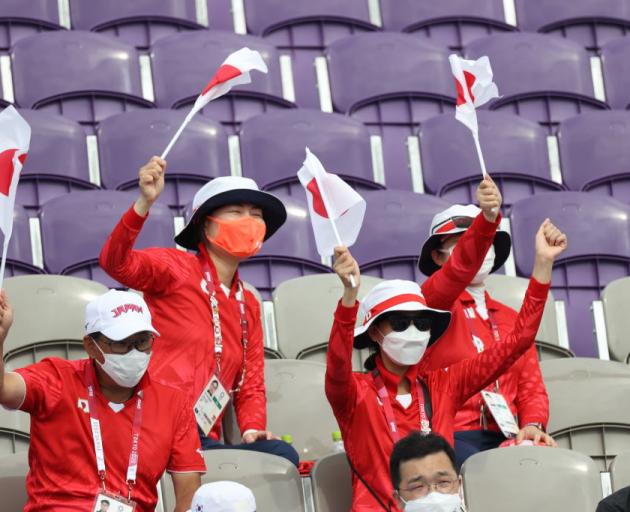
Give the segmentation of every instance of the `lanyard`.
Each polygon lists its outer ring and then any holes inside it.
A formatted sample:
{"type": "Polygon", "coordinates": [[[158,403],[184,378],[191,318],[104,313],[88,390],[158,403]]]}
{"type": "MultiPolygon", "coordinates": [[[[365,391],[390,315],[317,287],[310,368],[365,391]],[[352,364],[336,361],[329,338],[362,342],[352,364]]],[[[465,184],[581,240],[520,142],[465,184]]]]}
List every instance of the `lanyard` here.
{"type": "MultiPolygon", "coordinates": [[[[210,296],[210,305],[212,313],[212,317],[214,337],[214,345],[215,363],[217,376],[221,375],[221,364],[223,348],[223,342],[218,300],[216,296],[216,288],[208,261],[208,257],[203,251],[201,264],[204,277],[206,281],[208,292],[210,296]]],[[[243,359],[241,375],[237,388],[232,390],[232,392],[239,392],[244,381],[246,370],[246,358],[249,336],[249,329],[246,314],[246,305],[244,299],[244,291],[242,282],[238,280],[238,292],[236,298],[238,302],[243,350],[243,359]]]]}
{"type": "MultiPolygon", "coordinates": [[[[390,398],[378,369],[373,369],[372,375],[383,409],[384,414],[390,431],[390,436],[395,444],[400,439],[400,435],[393,411],[390,398]]],[[[427,414],[422,386],[419,377],[415,382],[416,392],[419,406],[420,418],[420,430],[425,435],[431,433],[431,424],[427,414]]]]}
{"type": "MultiPolygon", "coordinates": [[[[104,490],[106,490],[105,483],[106,468],[100,423],[98,415],[98,402],[95,396],[94,374],[93,369],[88,366],[85,373],[87,385],[91,429],[96,458],[98,474],[101,480],[104,490]]],[[[132,440],[126,479],[129,492],[129,500],[131,500],[131,491],[136,482],[139,456],[139,445],[142,420],[142,406],[143,402],[141,389],[137,393],[137,398],[132,430],[132,440]]]]}

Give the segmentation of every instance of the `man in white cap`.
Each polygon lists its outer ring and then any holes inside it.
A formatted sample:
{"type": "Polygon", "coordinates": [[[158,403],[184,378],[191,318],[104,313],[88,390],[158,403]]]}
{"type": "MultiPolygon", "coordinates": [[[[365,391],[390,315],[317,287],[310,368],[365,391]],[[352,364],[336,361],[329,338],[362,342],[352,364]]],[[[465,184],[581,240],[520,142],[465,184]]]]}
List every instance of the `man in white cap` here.
{"type": "Polygon", "coordinates": [[[256,505],[255,498],[251,490],[245,486],[236,482],[230,481],[219,481],[202,485],[196,492],[193,498],[190,512],[256,512],[256,505]]]}
{"type": "Polygon", "coordinates": [[[243,287],[238,275],[239,263],[257,253],[265,240],[274,234],[286,220],[286,209],[278,198],[260,190],[253,180],[240,177],[219,177],[204,185],[193,197],[193,213],[186,226],[174,239],[179,245],[195,252],[185,252],[172,247],[134,251],[133,247],[152,206],[163,190],[166,161],[154,156],[139,172],[140,196],[114,229],[101,252],[100,263],[108,274],[130,288],[142,291],[162,336],[152,358],[151,371],[155,378],[179,388],[187,393],[193,405],[203,449],[221,448],[221,419],[231,399],[242,435],[242,444],[230,447],[260,451],[284,457],[297,465],[300,459],[295,449],[266,430],[266,402],[264,378],[264,352],[260,308],[255,296],[243,287]]]}
{"type": "MultiPolygon", "coordinates": [[[[29,452],[29,472],[26,483],[28,498],[24,511],[49,510],[63,511],[108,509],[124,512],[148,512],[154,510],[157,502],[156,486],[165,470],[171,473],[176,497],[176,512],[187,511],[205,468],[190,406],[184,394],[177,389],[154,382],[146,371],[157,331],[152,325],[149,310],[143,299],[134,293],[111,290],[86,305],[84,346],[89,358],[73,361],[50,358],[12,372],[6,372],[0,356],[0,405],[29,413],[31,417],[31,436],[29,452]]],[[[0,354],[12,322],[13,312],[3,292],[0,298],[0,354]]]]}

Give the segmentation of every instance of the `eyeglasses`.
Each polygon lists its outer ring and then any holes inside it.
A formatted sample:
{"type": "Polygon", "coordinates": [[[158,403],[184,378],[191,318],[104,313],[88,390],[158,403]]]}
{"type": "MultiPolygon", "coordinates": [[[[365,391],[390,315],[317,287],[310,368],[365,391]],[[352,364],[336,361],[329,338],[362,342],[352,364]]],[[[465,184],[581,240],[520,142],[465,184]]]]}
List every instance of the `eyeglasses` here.
{"type": "Polygon", "coordinates": [[[408,329],[412,323],[420,331],[430,331],[432,320],[425,316],[415,316],[396,314],[391,314],[386,319],[389,323],[393,331],[398,332],[402,332],[408,329]]]}
{"type": "MultiPolygon", "coordinates": [[[[459,478],[452,479],[444,477],[432,482],[418,482],[412,485],[408,488],[401,488],[397,489],[398,495],[402,491],[409,493],[415,497],[423,497],[427,495],[432,491],[435,491],[444,494],[452,494],[457,488],[459,482],[459,478]]],[[[405,500],[401,496],[401,499],[405,500]]]]}
{"type": "Polygon", "coordinates": [[[141,352],[146,352],[151,349],[156,336],[152,335],[144,335],[136,337],[132,337],[119,341],[110,340],[102,336],[97,340],[92,338],[95,342],[100,341],[107,344],[112,354],[126,354],[135,348],[137,350],[141,352]]]}

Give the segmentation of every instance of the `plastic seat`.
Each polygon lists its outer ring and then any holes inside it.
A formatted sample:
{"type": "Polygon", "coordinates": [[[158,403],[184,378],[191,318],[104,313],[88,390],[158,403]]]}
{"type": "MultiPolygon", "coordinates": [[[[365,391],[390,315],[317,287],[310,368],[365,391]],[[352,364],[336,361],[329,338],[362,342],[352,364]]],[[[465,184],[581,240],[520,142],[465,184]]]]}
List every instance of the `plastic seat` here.
{"type": "Polygon", "coordinates": [[[22,0],[2,0],[0,8],[0,51],[6,52],[19,39],[42,32],[62,29],[59,23],[58,3],[54,0],[30,0],[26,2],[22,0]]]}
{"type": "MultiPolygon", "coordinates": [[[[100,165],[102,185],[106,188],[123,190],[136,189],[138,185],[138,169],[144,165],[151,154],[159,154],[166,146],[186,115],[185,111],[154,109],[125,113],[107,118],[100,125],[98,131],[100,165]]],[[[221,125],[203,116],[195,116],[186,128],[168,156],[168,169],[165,176],[166,182],[162,201],[178,212],[190,202],[198,189],[214,177],[230,175],[230,168],[227,135],[221,125]]]]}
{"type": "Polygon", "coordinates": [[[630,276],[613,281],[606,286],[601,295],[606,319],[606,328],[609,351],[611,356],[614,360],[623,362],[630,363],[630,338],[627,336],[630,331],[630,319],[628,315],[628,304],[630,304],[630,276]]]}
{"type": "Polygon", "coordinates": [[[32,108],[62,115],[78,121],[90,134],[104,117],[125,111],[153,107],[152,103],[142,97],[138,52],[132,47],[102,35],[79,31],[56,31],[21,39],[11,48],[11,55],[16,103],[21,107],[32,108]]]}
{"type": "Polygon", "coordinates": [[[543,220],[548,217],[568,235],[569,247],[554,264],[552,288],[556,300],[562,300],[566,303],[570,347],[578,356],[593,356],[597,354],[594,332],[593,316],[591,312],[592,301],[599,299],[600,292],[610,281],[630,275],[630,212],[627,205],[609,198],[587,193],[573,192],[555,192],[537,195],[513,205],[511,215],[514,253],[517,273],[522,276],[529,276],[533,266],[534,255],[533,244],[534,236],[543,220]]]}
{"type": "MultiPolygon", "coordinates": [[[[480,110],[477,114],[481,142],[487,169],[500,188],[503,196],[503,210],[508,211],[512,204],[518,200],[538,193],[564,189],[563,185],[552,182],[547,148],[546,131],[536,123],[509,113],[480,110]]],[[[476,189],[481,178],[481,171],[473,139],[469,129],[456,120],[452,112],[429,119],[423,124],[419,133],[425,191],[438,195],[452,203],[468,204],[476,202],[476,189]]]]}
{"type": "MultiPolygon", "coordinates": [[[[124,212],[131,207],[136,198],[136,193],[98,190],[70,194],[51,200],[43,206],[40,216],[45,267],[50,272],[95,280],[103,283],[110,287],[122,287],[119,283],[107,276],[98,263],[100,251],[111,232],[124,212]]],[[[161,204],[155,204],[151,210],[151,214],[144,226],[135,245],[136,248],[157,247],[174,247],[174,230],[172,215],[167,207],[161,204]]]]}
{"type": "Polygon", "coordinates": [[[495,449],[477,453],[465,461],[462,471],[466,504],[470,510],[481,510],[487,512],[500,512],[506,510],[513,512],[556,512],[561,511],[582,512],[592,512],[601,498],[601,482],[598,468],[594,462],[584,455],[566,450],[541,447],[513,447],[495,449]]]}
{"type": "Polygon", "coordinates": [[[564,182],[572,190],[583,190],[613,197],[623,202],[630,203],[630,167],[628,160],[630,153],[627,142],[627,131],[630,127],[630,112],[622,111],[590,112],[564,121],[561,125],[559,133],[559,143],[564,182]]]}
{"type": "Polygon", "coordinates": [[[315,58],[322,55],[325,48],[337,39],[356,34],[380,29],[370,22],[368,3],[364,0],[319,0],[315,2],[310,0],[293,0],[289,2],[282,0],[246,0],[245,4],[248,32],[265,38],[279,49],[281,54],[291,56],[293,75],[296,86],[296,102],[303,107],[316,108],[320,107],[315,69],[315,58]]]}
{"type": "Polygon", "coordinates": [[[363,193],[367,206],[362,230],[355,244],[350,250],[359,263],[363,274],[386,279],[406,279],[421,283],[426,277],[416,268],[422,242],[428,234],[432,218],[437,213],[448,208],[450,204],[433,196],[404,191],[384,190],[363,193]]]}
{"type": "Polygon", "coordinates": [[[90,181],[85,131],[79,124],[66,117],[35,110],[21,110],[20,113],[30,125],[32,130],[31,142],[27,158],[22,171],[18,187],[18,196],[20,203],[31,209],[39,209],[43,203],[53,198],[71,192],[99,188],[90,181]]]}
{"type": "Polygon", "coordinates": [[[517,17],[521,30],[542,32],[570,39],[578,43],[594,53],[599,51],[606,42],[625,36],[630,30],[630,2],[623,0],[604,1],[596,0],[573,0],[569,2],[562,0],[515,0],[517,17]]]}
{"type": "Polygon", "coordinates": [[[82,341],[85,334],[84,323],[85,307],[88,302],[105,293],[108,289],[100,283],[66,276],[43,275],[41,276],[23,276],[7,279],[4,286],[10,301],[19,314],[15,316],[14,323],[4,345],[5,359],[8,369],[20,368],[36,362],[46,357],[60,357],[66,359],[79,359],[85,357],[82,341]]]}
{"type": "MultiPolygon", "coordinates": [[[[203,453],[207,469],[206,473],[201,478],[202,484],[222,480],[235,481],[244,485],[251,489],[255,496],[257,508],[260,512],[269,511],[304,512],[305,508],[300,476],[295,466],[286,459],[260,452],[240,450],[221,449],[207,451],[203,453]]],[[[170,475],[166,474],[161,481],[164,510],[173,510],[175,506],[175,497],[170,475]]]]}
{"type": "Polygon", "coordinates": [[[539,34],[517,33],[513,34],[497,34],[471,42],[465,49],[466,58],[473,59],[488,56],[492,65],[494,80],[502,97],[495,100],[488,106],[492,110],[500,110],[514,113],[541,124],[551,133],[555,133],[559,123],[568,118],[583,112],[607,109],[607,105],[594,97],[589,53],[577,43],[558,37],[539,34]]]}
{"type": "Polygon", "coordinates": [[[591,457],[598,465],[600,471],[607,471],[610,463],[616,455],[628,449],[630,438],[630,410],[627,406],[630,389],[630,369],[624,364],[607,361],[602,361],[597,364],[578,360],[574,365],[563,365],[572,359],[553,361],[543,361],[541,368],[550,402],[550,420],[547,428],[560,447],[578,451],[591,457]]]}
{"type": "Polygon", "coordinates": [[[253,178],[266,190],[280,191],[303,200],[304,190],[297,177],[297,172],[304,161],[306,145],[321,160],[326,169],[339,175],[356,189],[383,188],[375,182],[372,167],[369,133],[362,123],[344,116],[309,110],[296,109],[270,113],[252,118],[243,123],[240,136],[241,154],[243,175],[253,178]]]}
{"type": "Polygon", "coordinates": [[[625,451],[615,457],[610,467],[612,486],[613,491],[617,491],[627,486],[630,481],[630,452],[625,451]]]}
{"type": "MultiPolygon", "coordinates": [[[[568,349],[560,346],[557,325],[554,295],[549,294],[545,307],[541,324],[536,337],[537,350],[540,360],[568,357],[573,357],[573,353],[568,349]]],[[[487,290],[491,297],[507,305],[516,311],[520,309],[530,280],[524,278],[493,274],[485,280],[487,290]]]]}
{"type": "Polygon", "coordinates": [[[234,22],[232,10],[232,0],[206,0],[208,14],[209,26],[212,30],[217,30],[234,31],[234,22]]]}
{"type": "Polygon", "coordinates": [[[215,120],[219,121],[235,133],[243,121],[255,115],[268,111],[295,107],[295,105],[283,98],[278,52],[271,44],[259,38],[218,31],[198,31],[169,36],[158,40],[151,48],[151,53],[156,101],[158,107],[188,110],[221,64],[229,54],[245,46],[260,52],[268,65],[269,73],[252,72],[250,84],[238,86],[227,95],[210,103],[203,109],[203,113],[215,120]]]}
{"type": "Polygon", "coordinates": [[[30,440],[30,415],[24,412],[18,410],[14,411],[0,407],[0,460],[9,455],[28,451],[30,440]]]}
{"type": "Polygon", "coordinates": [[[449,47],[452,51],[461,52],[462,48],[472,40],[499,32],[512,31],[516,28],[505,22],[502,0],[443,0],[439,2],[420,2],[413,0],[381,0],[381,7],[384,29],[389,30],[398,30],[414,34],[419,37],[430,39],[434,43],[449,47]]]}
{"type": "Polygon", "coordinates": [[[157,39],[177,32],[205,28],[197,23],[196,14],[195,0],[135,0],[131,2],[127,0],[112,0],[94,3],[81,0],[70,0],[72,24],[75,29],[95,31],[116,38],[139,49],[146,49],[157,39]]]}
{"type": "Polygon", "coordinates": [[[11,455],[0,457],[0,495],[2,495],[2,500],[3,512],[22,512],[27,500],[27,496],[25,482],[29,469],[27,453],[25,451],[11,455]]]}
{"type": "Polygon", "coordinates": [[[317,461],[312,471],[311,476],[315,508],[319,512],[336,512],[350,510],[352,502],[352,473],[345,453],[335,453],[325,456],[317,461]]]}
{"type": "Polygon", "coordinates": [[[630,58],[630,39],[622,38],[611,42],[602,47],[601,57],[607,101],[613,109],[626,109],[630,108],[630,73],[626,67],[626,64],[630,58]]]}
{"type": "MultiPolygon", "coordinates": [[[[30,223],[27,211],[21,205],[16,204],[14,208],[13,229],[12,234],[7,253],[7,258],[5,270],[5,277],[9,277],[32,274],[40,274],[45,271],[33,264],[33,256],[30,232],[30,223]]],[[[4,235],[0,234],[0,240],[4,241],[4,235]]]]}
{"type": "MultiPolygon", "coordinates": [[[[320,274],[307,276],[289,280],[282,283],[274,290],[273,296],[278,344],[283,355],[288,358],[303,359],[325,363],[329,336],[335,309],[342,294],[342,286],[337,276],[333,274],[320,274]],[[308,329],[303,328],[308,325],[308,329]]],[[[382,280],[369,276],[362,276],[360,291],[360,300],[370,289],[382,280]]],[[[354,369],[362,372],[363,359],[369,354],[355,350],[354,369]]]]}
{"type": "Polygon", "coordinates": [[[441,113],[453,111],[455,90],[453,79],[448,62],[448,49],[406,34],[388,33],[358,34],[336,41],[329,46],[327,52],[333,105],[336,111],[347,114],[363,122],[373,135],[381,135],[385,167],[388,171],[386,182],[387,188],[412,189],[408,158],[407,138],[416,135],[421,123],[430,117],[441,113]]]}

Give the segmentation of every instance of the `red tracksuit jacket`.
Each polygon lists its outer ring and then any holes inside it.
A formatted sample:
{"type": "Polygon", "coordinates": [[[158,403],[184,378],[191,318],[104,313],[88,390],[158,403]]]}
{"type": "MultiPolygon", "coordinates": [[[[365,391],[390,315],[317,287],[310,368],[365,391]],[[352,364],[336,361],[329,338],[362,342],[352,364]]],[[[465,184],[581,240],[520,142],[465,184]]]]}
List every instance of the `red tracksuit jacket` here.
{"type": "MultiPolygon", "coordinates": [[[[336,311],[328,348],[325,390],[342,432],[346,451],[356,469],[382,501],[397,510],[392,495],[393,491],[388,474],[389,460],[393,446],[388,427],[371,374],[352,373],[353,336],[358,306],[347,308],[339,304],[336,311]]],[[[418,375],[428,386],[432,404],[432,430],[453,443],[453,427],[456,413],[468,399],[492,382],[515,362],[533,343],[540,324],[549,287],[532,279],[512,333],[477,356],[457,363],[446,369],[431,371],[419,370],[419,366],[411,367],[406,376],[413,382],[418,375]]],[[[399,378],[385,370],[378,356],[377,364],[389,394],[401,437],[420,427],[419,407],[416,394],[412,391],[412,403],[406,410],[395,400],[399,378]]],[[[353,512],[363,512],[381,510],[377,502],[362,483],[354,476],[353,481],[353,512]]]]}
{"type": "MultiPolygon", "coordinates": [[[[146,219],[130,208],[112,232],[101,252],[100,264],[109,275],[130,288],[142,291],[151,312],[153,325],[162,335],[155,342],[150,364],[150,371],[153,378],[182,389],[194,405],[215,368],[212,315],[209,298],[201,268],[202,254],[195,255],[173,248],[133,250],[134,243],[146,219]]],[[[259,304],[252,293],[245,289],[246,314],[249,325],[249,334],[245,380],[239,393],[234,395],[234,405],[241,432],[251,429],[262,430],[266,429],[266,403],[264,377],[264,348],[259,304]]],[[[238,274],[234,280],[229,298],[223,292],[215,268],[209,260],[218,301],[223,338],[221,383],[228,390],[237,387],[243,367],[243,352],[238,304],[235,295],[238,288],[238,274]]],[[[217,421],[210,437],[220,439],[220,421],[217,421]]]]}

